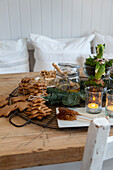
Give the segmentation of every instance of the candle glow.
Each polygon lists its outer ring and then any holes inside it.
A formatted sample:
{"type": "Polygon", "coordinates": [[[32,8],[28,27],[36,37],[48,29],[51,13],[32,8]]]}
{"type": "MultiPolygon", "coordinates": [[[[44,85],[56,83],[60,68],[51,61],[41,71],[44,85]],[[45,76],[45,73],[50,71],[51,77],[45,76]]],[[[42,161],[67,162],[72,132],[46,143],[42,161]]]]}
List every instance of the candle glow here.
{"type": "Polygon", "coordinates": [[[108,110],[113,111],[113,106],[108,106],[107,108],[108,110]]]}
{"type": "Polygon", "coordinates": [[[92,109],[97,109],[98,108],[98,104],[94,103],[90,103],[89,102],[88,107],[92,109]]]}
{"type": "MultiPolygon", "coordinates": [[[[93,109],[97,109],[98,108],[98,104],[94,103],[89,103],[88,106],[89,108],[93,109]]],[[[96,99],[94,95],[93,98],[93,102],[95,102],[96,99]]]]}

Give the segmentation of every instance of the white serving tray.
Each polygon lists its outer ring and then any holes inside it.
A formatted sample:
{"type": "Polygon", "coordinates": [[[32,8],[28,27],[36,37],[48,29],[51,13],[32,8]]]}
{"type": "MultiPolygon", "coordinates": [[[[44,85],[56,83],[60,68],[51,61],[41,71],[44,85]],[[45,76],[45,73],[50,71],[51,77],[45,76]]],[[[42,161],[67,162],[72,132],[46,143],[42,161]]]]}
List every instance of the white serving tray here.
{"type": "MultiPolygon", "coordinates": [[[[90,121],[82,120],[72,120],[74,121],[61,120],[57,119],[58,125],[59,128],[63,128],[76,127],[88,127],[90,123],[90,121]]],[[[76,111],[78,111],[80,113],[84,114],[82,115],[86,115],[93,116],[95,118],[101,117],[105,117],[105,109],[103,106],[102,111],[102,112],[98,114],[88,114],[85,110],[85,108],[68,108],[76,111]]],[[[113,124],[113,118],[110,118],[109,121],[112,126],[113,124]]],[[[59,112],[57,107],[56,110],[56,114],[60,113],[59,112]]]]}

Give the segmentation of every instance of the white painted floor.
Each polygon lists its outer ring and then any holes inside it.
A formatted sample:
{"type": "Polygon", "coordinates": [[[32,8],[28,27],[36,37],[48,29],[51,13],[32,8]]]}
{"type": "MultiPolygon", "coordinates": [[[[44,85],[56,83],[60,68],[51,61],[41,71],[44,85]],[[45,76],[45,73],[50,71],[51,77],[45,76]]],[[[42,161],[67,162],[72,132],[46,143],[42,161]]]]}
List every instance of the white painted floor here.
{"type": "MultiPolygon", "coordinates": [[[[74,162],[72,163],[59,164],[47,166],[34,167],[32,168],[25,168],[20,170],[80,170],[81,164],[81,162],[74,162]]],[[[113,170],[113,159],[107,161],[105,161],[103,166],[102,170],[113,170]]]]}

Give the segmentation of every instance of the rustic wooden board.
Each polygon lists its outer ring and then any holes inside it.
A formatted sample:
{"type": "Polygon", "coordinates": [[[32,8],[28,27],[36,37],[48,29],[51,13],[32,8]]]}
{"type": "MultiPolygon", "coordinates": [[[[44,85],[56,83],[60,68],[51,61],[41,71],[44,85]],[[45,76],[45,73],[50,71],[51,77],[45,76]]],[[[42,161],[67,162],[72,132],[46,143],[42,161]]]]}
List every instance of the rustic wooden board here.
{"type": "MultiPolygon", "coordinates": [[[[9,123],[8,118],[6,118],[2,117],[1,119],[0,117],[0,170],[13,169],[28,167],[44,165],[60,163],[67,162],[78,161],[82,159],[83,152],[85,144],[87,132],[87,128],[64,129],[53,129],[45,128],[45,129],[39,126],[33,124],[29,124],[25,127],[17,128],[13,126],[9,123]]],[[[24,73],[20,74],[16,74],[0,75],[0,95],[7,95],[13,91],[18,85],[22,77],[27,76],[37,76],[40,74],[36,73],[24,73]]],[[[24,120],[18,117],[15,117],[13,121],[18,124],[21,124],[25,122],[24,120]]],[[[111,133],[113,136],[113,130],[112,128],[111,133]]]]}

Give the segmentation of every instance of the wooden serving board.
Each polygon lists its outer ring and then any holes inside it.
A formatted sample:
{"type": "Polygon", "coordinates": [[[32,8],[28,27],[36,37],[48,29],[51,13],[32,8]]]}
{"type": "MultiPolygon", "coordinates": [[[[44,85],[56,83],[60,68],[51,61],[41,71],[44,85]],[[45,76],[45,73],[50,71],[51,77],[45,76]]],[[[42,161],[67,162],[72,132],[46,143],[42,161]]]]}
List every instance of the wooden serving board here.
{"type": "MultiPolygon", "coordinates": [[[[82,160],[82,157],[86,140],[87,132],[87,128],[54,129],[46,128],[33,124],[32,123],[20,128],[15,127],[10,124],[7,118],[1,116],[0,121],[0,128],[1,126],[0,133],[0,170],[4,170],[15,169],[30,167],[37,166],[46,165],[69,162],[78,161],[82,160]]],[[[34,72],[36,73],[30,73],[10,74],[0,75],[0,95],[8,95],[16,88],[23,77],[28,76],[35,76],[35,77],[39,76],[39,73],[34,72]]],[[[26,121],[18,116],[13,119],[16,124],[20,124],[25,122],[26,121]]],[[[110,135],[113,135],[113,128],[111,128],[111,132],[110,135]]],[[[58,107],[57,104],[56,107],[58,107]]]]}

